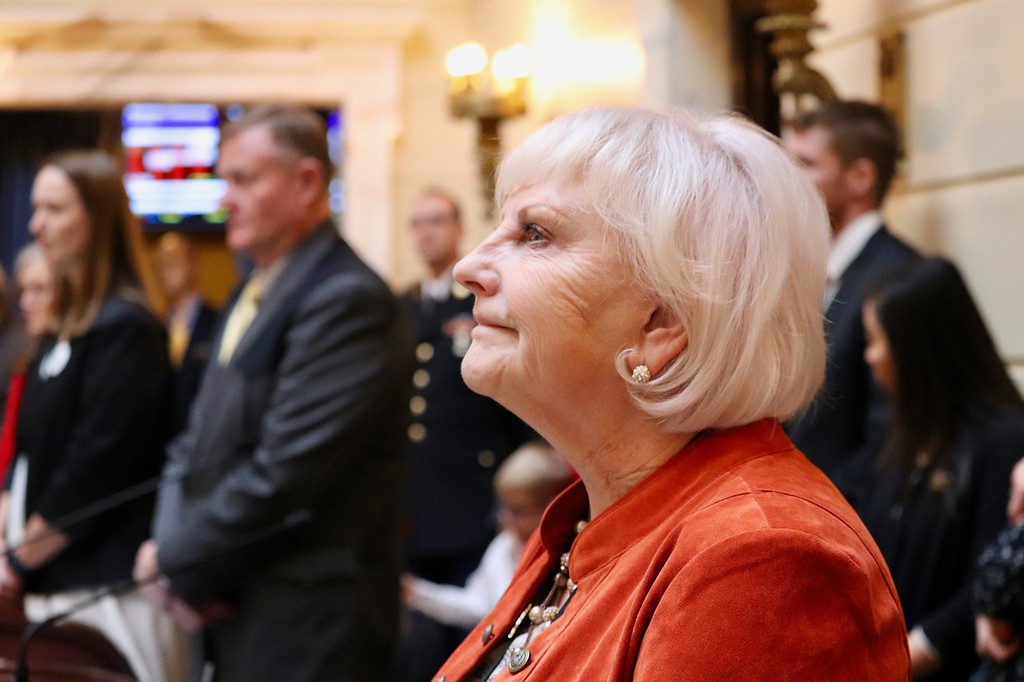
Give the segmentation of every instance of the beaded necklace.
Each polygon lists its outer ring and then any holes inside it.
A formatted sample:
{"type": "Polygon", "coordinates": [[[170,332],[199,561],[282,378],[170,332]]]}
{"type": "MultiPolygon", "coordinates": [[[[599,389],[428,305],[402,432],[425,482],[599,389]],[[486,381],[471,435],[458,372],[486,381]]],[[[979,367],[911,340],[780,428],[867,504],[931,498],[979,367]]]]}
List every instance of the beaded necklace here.
{"type": "MultiPolygon", "coordinates": [[[[498,663],[486,679],[491,680],[502,670],[506,668],[513,674],[520,672],[529,664],[531,654],[528,647],[533,638],[545,629],[561,615],[577,588],[577,584],[570,579],[568,569],[571,547],[569,551],[563,553],[560,557],[558,570],[554,576],[551,587],[540,602],[528,604],[516,620],[506,638],[512,641],[498,663]],[[528,624],[525,632],[519,632],[524,624],[528,624]]],[[[579,521],[576,526],[577,536],[586,525],[587,521],[579,521]]]]}

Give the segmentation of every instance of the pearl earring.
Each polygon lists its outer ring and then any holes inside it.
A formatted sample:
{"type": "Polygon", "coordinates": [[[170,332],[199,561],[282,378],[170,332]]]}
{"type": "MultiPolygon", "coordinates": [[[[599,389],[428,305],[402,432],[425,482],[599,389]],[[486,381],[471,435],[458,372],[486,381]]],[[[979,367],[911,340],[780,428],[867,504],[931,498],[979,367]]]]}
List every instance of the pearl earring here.
{"type": "Polygon", "coordinates": [[[651,378],[651,374],[649,368],[644,364],[639,364],[633,369],[632,376],[633,381],[638,384],[646,384],[651,378]]]}

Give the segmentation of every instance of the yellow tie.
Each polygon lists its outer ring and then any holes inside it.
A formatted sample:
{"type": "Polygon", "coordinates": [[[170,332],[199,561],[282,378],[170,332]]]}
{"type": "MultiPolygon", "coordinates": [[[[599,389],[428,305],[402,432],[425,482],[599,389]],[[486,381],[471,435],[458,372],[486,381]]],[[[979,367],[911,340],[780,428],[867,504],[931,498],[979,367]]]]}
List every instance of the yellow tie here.
{"type": "Polygon", "coordinates": [[[218,354],[218,362],[222,365],[227,365],[240,340],[256,315],[258,308],[262,291],[262,278],[257,275],[250,278],[232,309],[225,326],[218,354]]]}
{"type": "Polygon", "coordinates": [[[180,367],[184,358],[190,338],[190,332],[188,322],[181,314],[175,313],[172,317],[170,326],[169,339],[169,353],[171,362],[174,367],[180,367]]]}

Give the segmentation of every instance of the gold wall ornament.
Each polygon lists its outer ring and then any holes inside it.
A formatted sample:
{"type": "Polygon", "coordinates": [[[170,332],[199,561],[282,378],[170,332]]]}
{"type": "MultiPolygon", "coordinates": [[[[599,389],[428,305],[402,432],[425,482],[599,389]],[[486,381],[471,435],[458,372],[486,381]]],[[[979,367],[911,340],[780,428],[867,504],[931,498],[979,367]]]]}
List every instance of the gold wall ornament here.
{"type": "Polygon", "coordinates": [[[526,93],[533,60],[526,45],[518,44],[500,51],[490,58],[480,43],[470,42],[458,46],[449,51],[444,62],[449,81],[451,114],[458,118],[474,118],[478,124],[477,155],[478,171],[487,218],[492,218],[494,214],[495,173],[501,156],[500,124],[504,120],[525,114],[527,109],[526,93]]]}
{"type": "Polygon", "coordinates": [[[806,57],[814,50],[808,35],[810,31],[826,26],[812,17],[817,7],[817,0],[767,0],[766,7],[768,14],[756,22],[756,30],[773,35],[770,50],[777,60],[778,66],[772,78],[773,89],[779,95],[783,127],[787,126],[801,112],[814,107],[820,102],[838,99],[835,90],[824,75],[806,63],[806,57]]]}
{"type": "Polygon", "coordinates": [[[881,36],[878,41],[879,51],[878,65],[879,79],[879,104],[888,111],[906,140],[908,136],[906,109],[907,93],[907,71],[906,34],[900,30],[881,36]]]}

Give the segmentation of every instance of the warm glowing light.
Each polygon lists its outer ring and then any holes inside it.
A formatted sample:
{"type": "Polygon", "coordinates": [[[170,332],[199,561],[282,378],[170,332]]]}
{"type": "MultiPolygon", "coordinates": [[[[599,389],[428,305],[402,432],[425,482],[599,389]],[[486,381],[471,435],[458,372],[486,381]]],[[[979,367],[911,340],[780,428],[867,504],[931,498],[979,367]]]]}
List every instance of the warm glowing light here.
{"type": "Polygon", "coordinates": [[[558,57],[554,60],[556,73],[565,83],[588,84],[597,84],[615,82],[621,83],[634,81],[642,77],[644,69],[644,55],[637,45],[624,41],[613,39],[591,39],[560,45],[555,53],[558,57]]]}
{"type": "Polygon", "coordinates": [[[452,49],[447,54],[445,64],[449,77],[450,111],[457,118],[476,118],[478,125],[477,148],[478,170],[488,218],[493,217],[494,180],[501,152],[500,123],[505,120],[525,114],[527,110],[526,88],[532,65],[531,53],[525,45],[518,44],[499,52],[493,57],[491,72],[483,73],[489,59],[486,51],[479,43],[469,42],[452,49]]]}
{"type": "Polygon", "coordinates": [[[537,4],[537,12],[531,27],[530,43],[537,67],[531,77],[531,89],[534,101],[547,108],[543,115],[585,107],[635,104],[642,95],[644,74],[646,70],[645,55],[639,36],[625,24],[597,26],[577,20],[575,10],[579,4],[567,0],[552,0],[537,4]]]}
{"type": "Polygon", "coordinates": [[[451,49],[447,54],[445,60],[445,67],[448,74],[454,78],[476,75],[482,72],[487,65],[488,57],[486,51],[483,46],[475,42],[468,42],[451,49]]]}
{"type": "Polygon", "coordinates": [[[495,79],[501,81],[528,77],[532,69],[532,58],[529,48],[524,44],[520,43],[495,53],[492,63],[492,73],[495,79]]]}

